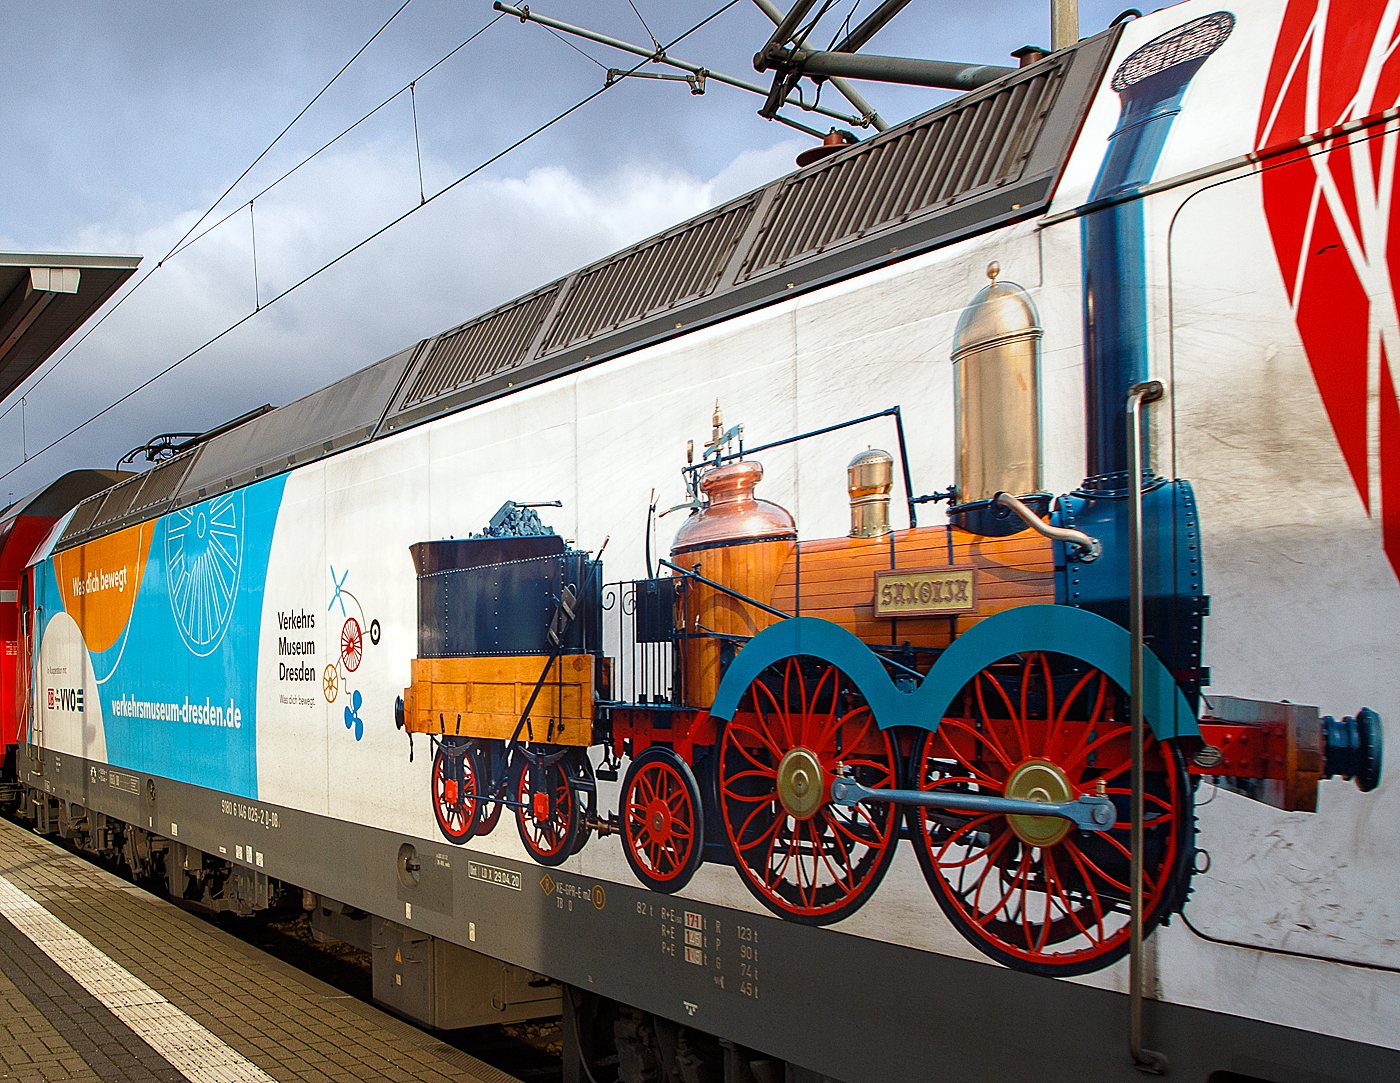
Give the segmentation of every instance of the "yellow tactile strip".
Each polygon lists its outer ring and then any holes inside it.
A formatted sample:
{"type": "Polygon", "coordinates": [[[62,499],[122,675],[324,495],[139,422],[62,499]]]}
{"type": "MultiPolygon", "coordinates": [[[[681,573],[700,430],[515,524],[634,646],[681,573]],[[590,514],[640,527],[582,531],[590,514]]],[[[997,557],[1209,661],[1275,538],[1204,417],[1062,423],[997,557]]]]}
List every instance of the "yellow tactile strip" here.
{"type": "MultiPolygon", "coordinates": [[[[362,1080],[440,1083],[511,1083],[509,1076],[277,960],[10,823],[0,822],[0,874],[87,942],[279,1083],[358,1083],[362,1080]]],[[[84,1077],[114,1080],[147,1076],[150,1069],[121,1054],[118,1060],[102,1057],[84,1073],[67,1071],[85,1059],[73,1046],[101,1048],[111,1040],[101,1035],[71,1041],[59,1041],[49,1057],[43,1037],[16,1044],[35,1053],[32,1069],[17,1063],[10,1077],[26,1081],[84,1077]]],[[[34,1011],[43,1020],[42,1004],[21,1010],[24,998],[0,985],[0,1031],[31,1024],[34,1011]]]]}

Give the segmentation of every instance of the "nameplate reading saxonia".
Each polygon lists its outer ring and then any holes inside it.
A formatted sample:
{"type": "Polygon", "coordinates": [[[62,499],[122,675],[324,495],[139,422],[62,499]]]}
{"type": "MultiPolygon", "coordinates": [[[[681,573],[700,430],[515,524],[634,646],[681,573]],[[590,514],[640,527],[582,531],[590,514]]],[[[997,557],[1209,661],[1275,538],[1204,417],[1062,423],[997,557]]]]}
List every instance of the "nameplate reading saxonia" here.
{"type": "Polygon", "coordinates": [[[885,570],[875,572],[874,610],[877,617],[906,617],[955,614],[976,611],[976,568],[970,565],[934,568],[885,570]]]}

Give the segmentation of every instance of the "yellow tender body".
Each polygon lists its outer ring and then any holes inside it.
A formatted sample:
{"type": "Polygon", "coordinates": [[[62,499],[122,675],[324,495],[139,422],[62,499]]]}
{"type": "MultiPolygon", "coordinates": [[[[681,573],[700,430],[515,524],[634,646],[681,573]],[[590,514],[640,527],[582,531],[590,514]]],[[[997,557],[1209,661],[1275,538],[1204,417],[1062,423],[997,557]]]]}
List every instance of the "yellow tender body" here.
{"type": "MultiPolygon", "coordinates": [[[[414,659],[411,663],[412,684],[404,692],[404,727],[411,732],[500,739],[510,739],[546,664],[545,656],[526,656],[414,659]]],[[[590,654],[559,656],[533,705],[529,730],[521,729],[520,740],[586,747],[593,744],[592,720],[595,685],[594,658],[590,654]]]]}

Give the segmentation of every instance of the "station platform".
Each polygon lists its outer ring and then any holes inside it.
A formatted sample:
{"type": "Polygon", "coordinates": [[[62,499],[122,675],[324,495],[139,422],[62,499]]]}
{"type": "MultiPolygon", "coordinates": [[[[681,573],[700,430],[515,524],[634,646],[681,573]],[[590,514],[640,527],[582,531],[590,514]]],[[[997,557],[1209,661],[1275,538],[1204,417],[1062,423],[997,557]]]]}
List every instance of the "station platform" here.
{"type": "Polygon", "coordinates": [[[29,1083],[76,1079],[85,1083],[356,1083],[367,1080],[440,1083],[516,1083],[513,1077],[278,960],[9,822],[0,821],[0,1079],[29,1083]]]}

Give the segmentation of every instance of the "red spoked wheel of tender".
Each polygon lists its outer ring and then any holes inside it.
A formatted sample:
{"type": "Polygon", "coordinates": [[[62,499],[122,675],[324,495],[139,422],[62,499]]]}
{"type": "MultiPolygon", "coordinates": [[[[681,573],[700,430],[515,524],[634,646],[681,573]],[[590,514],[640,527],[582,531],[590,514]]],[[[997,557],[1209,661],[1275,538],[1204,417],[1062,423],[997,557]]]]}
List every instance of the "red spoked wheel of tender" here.
{"type": "Polygon", "coordinates": [[[504,781],[498,789],[498,781],[494,776],[493,771],[505,768],[504,743],[498,740],[485,740],[477,743],[481,768],[481,797],[475,831],[475,836],[482,837],[490,834],[498,824],[504,806],[499,797],[509,789],[509,783],[504,781]],[[497,799],[492,800],[493,794],[497,799]]]}
{"type": "Polygon", "coordinates": [[[432,771],[432,795],[435,818],[444,837],[454,844],[463,844],[475,834],[480,806],[479,795],[481,774],[477,757],[469,745],[441,743],[434,756],[432,771]]]}
{"type": "Polygon", "coordinates": [[[539,783],[532,788],[531,776],[532,768],[528,763],[522,763],[516,787],[517,799],[520,803],[516,810],[517,827],[525,848],[536,861],[547,866],[559,866],[573,853],[582,818],[580,805],[563,761],[574,754],[566,751],[563,757],[546,761],[534,769],[540,777],[539,783]]]}
{"type": "MultiPolygon", "coordinates": [[[[1074,975],[1098,970],[1125,955],[1129,943],[1131,761],[1128,696],[1102,672],[1075,659],[1045,652],[1030,652],[985,668],[964,688],[938,726],[915,746],[911,782],[915,788],[1057,802],[1100,793],[1114,800],[1117,822],[1106,832],[1080,831],[1061,818],[967,813],[911,805],[907,817],[919,862],[940,906],[962,935],[987,956],[1020,970],[1051,975],[1074,975]]],[[[1184,757],[1175,742],[1156,742],[1149,728],[1145,738],[1144,867],[1144,935],[1170,910],[1188,876],[1192,813],[1184,757]]]]}
{"type": "Polygon", "coordinates": [[[347,618],[343,625],[340,640],[341,660],[347,671],[354,672],[358,667],[363,657],[363,637],[358,621],[354,618],[347,618]]]}
{"type": "Polygon", "coordinates": [[[623,782],[621,800],[621,831],[624,854],[636,877],[650,889],[671,894],[687,885],[703,858],[703,814],[700,791],[690,766],[669,747],[651,746],[631,762],[623,782]]]}
{"type": "Polygon", "coordinates": [[[798,655],[772,664],[753,682],[718,738],[719,806],[737,868],[746,886],[765,906],[786,919],[819,926],[842,920],[861,906],[879,884],[892,859],[899,835],[900,811],[892,802],[866,801],[846,808],[829,802],[830,781],[838,772],[872,788],[898,788],[899,768],[893,745],[842,671],[824,660],[798,655]]]}

